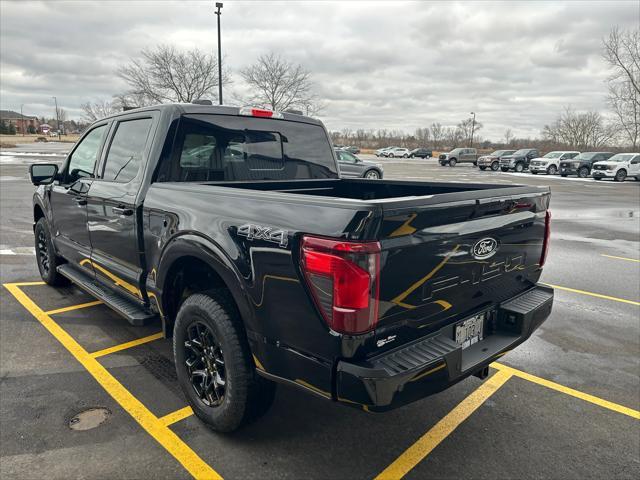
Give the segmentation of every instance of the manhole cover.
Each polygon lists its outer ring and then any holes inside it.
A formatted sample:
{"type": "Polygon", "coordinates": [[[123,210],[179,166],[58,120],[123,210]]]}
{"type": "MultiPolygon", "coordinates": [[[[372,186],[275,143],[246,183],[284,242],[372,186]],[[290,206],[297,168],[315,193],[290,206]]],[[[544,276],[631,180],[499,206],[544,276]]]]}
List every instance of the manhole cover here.
{"type": "Polygon", "coordinates": [[[91,408],[77,414],[69,420],[69,426],[71,429],[80,431],[89,430],[97,427],[107,420],[111,413],[108,409],[99,407],[97,408],[91,408]]]}

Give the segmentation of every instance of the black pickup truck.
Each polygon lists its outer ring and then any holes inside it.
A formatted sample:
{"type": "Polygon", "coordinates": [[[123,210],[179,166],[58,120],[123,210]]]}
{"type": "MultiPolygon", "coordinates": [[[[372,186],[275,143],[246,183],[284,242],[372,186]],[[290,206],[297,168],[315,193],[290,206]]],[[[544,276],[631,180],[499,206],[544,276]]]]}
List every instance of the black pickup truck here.
{"type": "Polygon", "coordinates": [[[231,431],[264,413],[273,401],[275,382],[289,383],[321,397],[368,411],[384,411],[438,392],[473,374],[486,378],[489,363],[527,339],[551,313],[554,290],[537,283],[546,257],[550,231],[549,190],[535,187],[340,178],[330,139],[321,122],[303,116],[251,108],[174,104],[129,111],[95,122],[72,149],[63,166],[37,164],[30,167],[31,180],[38,187],[32,200],[37,261],[43,281],[51,285],[72,281],[138,326],[159,316],[166,338],[172,338],[178,379],[194,412],[216,431],[231,431]]]}

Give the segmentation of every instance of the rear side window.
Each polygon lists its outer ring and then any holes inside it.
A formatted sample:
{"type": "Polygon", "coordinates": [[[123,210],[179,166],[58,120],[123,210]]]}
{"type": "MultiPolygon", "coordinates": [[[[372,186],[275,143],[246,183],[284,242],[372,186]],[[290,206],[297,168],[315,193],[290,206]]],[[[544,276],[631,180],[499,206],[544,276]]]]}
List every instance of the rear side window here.
{"type": "Polygon", "coordinates": [[[304,123],[279,120],[216,115],[192,115],[182,117],[172,155],[163,159],[157,181],[227,181],[338,178],[331,145],[322,127],[304,123]]]}
{"type": "Polygon", "coordinates": [[[103,175],[103,179],[116,182],[123,183],[129,182],[137,176],[143,157],[145,147],[152,123],[152,118],[145,118],[119,122],[117,129],[112,139],[106,159],[103,175]]]}

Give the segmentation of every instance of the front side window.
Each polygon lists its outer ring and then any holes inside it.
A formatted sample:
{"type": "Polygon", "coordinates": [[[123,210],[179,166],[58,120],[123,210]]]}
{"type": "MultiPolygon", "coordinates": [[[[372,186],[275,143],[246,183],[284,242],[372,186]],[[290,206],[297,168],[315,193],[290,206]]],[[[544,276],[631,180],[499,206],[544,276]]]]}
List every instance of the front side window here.
{"type": "Polygon", "coordinates": [[[120,122],[114,135],[107,155],[102,179],[122,183],[129,182],[137,176],[143,157],[144,150],[151,127],[152,123],[152,118],[145,118],[141,119],[129,120],[120,122]]]}
{"type": "Polygon", "coordinates": [[[71,155],[67,168],[66,179],[69,183],[84,177],[92,177],[94,173],[94,169],[103,139],[107,129],[107,124],[96,127],[87,134],[78,145],[71,155]]]}
{"type": "Polygon", "coordinates": [[[348,163],[356,163],[357,160],[356,157],[348,152],[342,151],[338,151],[339,159],[341,161],[348,163]]]}

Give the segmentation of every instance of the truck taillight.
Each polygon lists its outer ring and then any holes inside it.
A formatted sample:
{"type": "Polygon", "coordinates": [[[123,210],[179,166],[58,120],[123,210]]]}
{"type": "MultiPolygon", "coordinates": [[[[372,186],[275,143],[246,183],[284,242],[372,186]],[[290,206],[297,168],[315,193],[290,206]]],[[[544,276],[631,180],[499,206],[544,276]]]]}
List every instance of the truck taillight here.
{"type": "Polygon", "coordinates": [[[549,245],[550,241],[551,219],[551,212],[547,209],[545,216],[545,230],[542,251],[539,263],[540,267],[544,266],[548,253],[549,245]]]}
{"type": "Polygon", "coordinates": [[[301,267],[315,303],[329,327],[336,332],[351,334],[360,334],[374,329],[378,320],[380,261],[380,244],[376,242],[354,242],[309,236],[303,236],[301,248],[301,267]]]}

